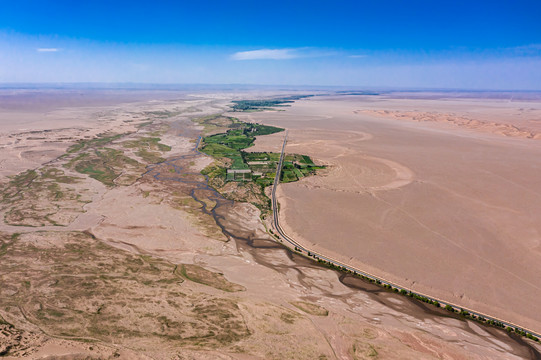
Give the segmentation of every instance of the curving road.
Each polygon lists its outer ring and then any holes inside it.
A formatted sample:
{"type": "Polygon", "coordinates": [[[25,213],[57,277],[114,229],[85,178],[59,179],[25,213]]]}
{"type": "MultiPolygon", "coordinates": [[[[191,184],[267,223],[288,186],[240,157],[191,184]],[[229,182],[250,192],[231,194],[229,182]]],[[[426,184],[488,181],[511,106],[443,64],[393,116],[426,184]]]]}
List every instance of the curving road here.
{"type": "Polygon", "coordinates": [[[430,300],[439,302],[442,307],[448,305],[459,311],[464,310],[475,316],[502,323],[506,327],[523,331],[541,339],[541,335],[531,330],[510,322],[454,304],[448,301],[432,297],[427,295],[396,284],[382,278],[360,270],[350,265],[345,264],[314,251],[306,248],[287,235],[284,231],[279,222],[279,210],[276,195],[276,190],[280,182],[280,178],[285,154],[285,149],[287,141],[288,131],[286,130],[284,139],[274,181],[271,195],[272,199],[273,219],[273,225],[280,238],[294,247],[298,253],[318,260],[322,260],[353,273],[361,275],[378,282],[391,286],[399,291],[404,290],[413,294],[425,297],[430,300]]]}

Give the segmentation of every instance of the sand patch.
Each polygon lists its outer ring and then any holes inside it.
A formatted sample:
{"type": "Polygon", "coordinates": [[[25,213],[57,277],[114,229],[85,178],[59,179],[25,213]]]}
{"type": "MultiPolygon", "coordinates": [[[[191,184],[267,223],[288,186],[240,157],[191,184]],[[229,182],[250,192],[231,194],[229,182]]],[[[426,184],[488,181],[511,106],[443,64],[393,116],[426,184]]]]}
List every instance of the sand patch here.
{"type": "Polygon", "coordinates": [[[278,197],[281,207],[282,225],[288,234],[316,250],[419,291],[522,324],[535,330],[540,328],[541,319],[533,306],[540,294],[541,285],[533,270],[541,261],[541,255],[538,251],[541,228],[539,201],[541,194],[537,171],[541,148],[537,142],[517,136],[498,136],[457,126],[452,128],[430,121],[408,121],[353,112],[358,109],[451,113],[485,122],[490,119],[520,128],[540,114],[539,104],[535,102],[510,103],[491,100],[420,100],[362,97],[301,100],[284,113],[251,115],[252,120],[289,128],[290,136],[286,151],[308,154],[316,161],[331,165],[328,175],[279,186],[278,197]],[[357,132],[372,134],[370,140],[354,141],[357,132]],[[520,121],[513,118],[514,113],[522,113],[520,121]],[[350,129],[354,134],[339,138],[350,129]]]}
{"type": "Polygon", "coordinates": [[[360,114],[364,114],[401,120],[408,120],[420,122],[431,122],[441,124],[447,124],[472,130],[512,137],[518,137],[532,139],[541,139],[541,132],[527,130],[512,124],[501,123],[490,121],[484,121],[470,118],[465,116],[461,116],[451,113],[424,112],[416,111],[401,111],[379,110],[357,110],[353,113],[360,114]]]}
{"type": "Polygon", "coordinates": [[[331,163],[328,170],[319,176],[308,178],[303,180],[302,185],[317,188],[321,188],[338,191],[354,192],[359,193],[395,189],[406,185],[412,182],[414,178],[413,172],[408,168],[390,160],[363,155],[356,156],[352,155],[336,156],[329,160],[331,163]]]}

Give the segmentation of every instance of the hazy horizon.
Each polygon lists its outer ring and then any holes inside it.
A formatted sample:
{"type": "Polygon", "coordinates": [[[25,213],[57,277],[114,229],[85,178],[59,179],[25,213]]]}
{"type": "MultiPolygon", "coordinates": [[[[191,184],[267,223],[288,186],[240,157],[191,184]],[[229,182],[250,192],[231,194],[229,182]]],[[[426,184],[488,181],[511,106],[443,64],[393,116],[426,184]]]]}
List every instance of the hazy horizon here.
{"type": "Polygon", "coordinates": [[[541,89],[496,89],[486,88],[470,89],[466,88],[424,87],[373,86],[321,85],[297,85],[275,84],[229,83],[154,83],[150,82],[146,83],[134,82],[0,82],[0,90],[79,90],[153,90],[176,91],[215,90],[257,90],[262,89],[272,91],[329,91],[344,92],[371,91],[383,93],[405,93],[409,92],[454,93],[541,93],[541,89]]]}
{"type": "Polygon", "coordinates": [[[0,83],[95,83],[196,84],[228,84],[287,86],[319,86],[484,90],[541,90],[541,27],[538,21],[541,5],[531,1],[508,2],[496,1],[489,4],[473,4],[464,1],[437,4],[427,1],[405,3],[396,0],[379,3],[364,3],[347,1],[332,7],[326,2],[307,2],[260,4],[242,1],[226,4],[215,2],[201,4],[126,2],[81,4],[62,1],[46,4],[29,1],[5,4],[0,20],[0,83]]]}

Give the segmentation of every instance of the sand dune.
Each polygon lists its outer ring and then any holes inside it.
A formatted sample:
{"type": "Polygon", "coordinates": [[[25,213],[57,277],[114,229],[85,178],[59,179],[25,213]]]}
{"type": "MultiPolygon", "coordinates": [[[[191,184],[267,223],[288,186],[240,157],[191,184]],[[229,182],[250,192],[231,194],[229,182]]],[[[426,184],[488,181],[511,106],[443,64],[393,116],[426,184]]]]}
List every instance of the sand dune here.
{"type": "Polygon", "coordinates": [[[541,132],[526,130],[511,124],[500,123],[494,122],[477,120],[463,116],[458,116],[451,113],[439,113],[429,112],[407,111],[371,110],[357,110],[353,113],[389,117],[395,119],[402,119],[423,122],[433,122],[453,125],[473,130],[514,137],[519,137],[533,139],[541,139],[541,132]]]}

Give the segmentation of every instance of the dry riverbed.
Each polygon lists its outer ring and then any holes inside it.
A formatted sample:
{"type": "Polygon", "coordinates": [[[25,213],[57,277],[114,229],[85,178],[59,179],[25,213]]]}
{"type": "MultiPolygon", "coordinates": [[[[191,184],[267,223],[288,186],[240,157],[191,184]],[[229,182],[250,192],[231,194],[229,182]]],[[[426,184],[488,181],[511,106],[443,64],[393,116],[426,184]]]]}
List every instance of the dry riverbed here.
{"type": "MultiPolygon", "coordinates": [[[[201,129],[191,120],[224,111],[230,99],[221,94],[192,97],[168,94],[128,103],[89,105],[46,110],[48,119],[76,114],[78,120],[72,124],[66,120],[24,126],[39,129],[35,132],[6,126],[2,136],[3,151],[0,253],[0,352],[7,358],[237,359],[346,359],[379,358],[430,359],[435,358],[533,358],[539,354],[535,345],[501,331],[462,320],[361,281],[321,267],[285,250],[268,235],[254,205],[222,199],[199,173],[213,160],[193,150],[201,129]]],[[[375,172],[385,173],[386,166],[401,167],[377,158],[365,158],[374,163],[375,172]]],[[[12,109],[1,118],[16,120],[17,112],[12,109]]],[[[411,174],[404,170],[399,181],[411,181],[411,174]]],[[[382,186],[392,181],[379,182],[374,178],[374,186],[382,186]]],[[[366,135],[359,133],[350,137],[360,140],[366,135]]]]}

